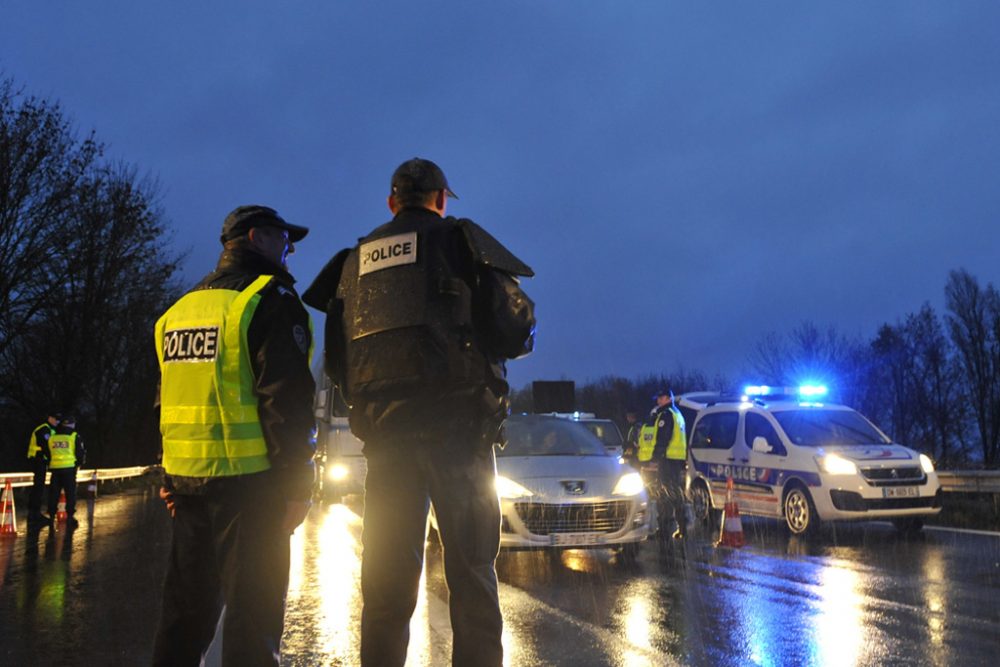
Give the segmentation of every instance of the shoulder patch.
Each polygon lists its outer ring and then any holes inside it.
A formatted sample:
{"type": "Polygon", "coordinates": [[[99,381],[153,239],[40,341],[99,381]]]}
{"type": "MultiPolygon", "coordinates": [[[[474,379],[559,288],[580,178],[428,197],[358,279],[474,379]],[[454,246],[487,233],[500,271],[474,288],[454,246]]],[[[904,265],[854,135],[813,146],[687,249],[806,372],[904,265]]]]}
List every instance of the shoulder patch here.
{"type": "Polygon", "coordinates": [[[278,285],[277,288],[278,293],[283,296],[296,296],[294,292],[286,287],[282,285],[278,285]]]}
{"type": "Polygon", "coordinates": [[[292,331],[294,340],[302,353],[305,354],[308,352],[308,337],[305,328],[301,325],[295,324],[292,331]]]}
{"type": "Polygon", "coordinates": [[[417,232],[411,232],[378,239],[364,243],[359,246],[359,276],[396,266],[415,263],[417,259],[417,232]]]}

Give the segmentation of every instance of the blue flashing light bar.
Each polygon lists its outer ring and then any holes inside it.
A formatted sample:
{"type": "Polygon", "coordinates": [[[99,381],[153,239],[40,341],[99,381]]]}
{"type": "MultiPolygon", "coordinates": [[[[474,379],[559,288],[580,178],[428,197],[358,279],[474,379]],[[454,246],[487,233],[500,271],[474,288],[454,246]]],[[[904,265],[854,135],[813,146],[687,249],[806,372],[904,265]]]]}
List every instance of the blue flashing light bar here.
{"type": "Polygon", "coordinates": [[[812,398],[826,396],[828,393],[828,388],[824,385],[801,385],[797,387],[775,387],[764,385],[749,385],[744,387],[743,394],[747,397],[782,396],[798,396],[812,398]]]}

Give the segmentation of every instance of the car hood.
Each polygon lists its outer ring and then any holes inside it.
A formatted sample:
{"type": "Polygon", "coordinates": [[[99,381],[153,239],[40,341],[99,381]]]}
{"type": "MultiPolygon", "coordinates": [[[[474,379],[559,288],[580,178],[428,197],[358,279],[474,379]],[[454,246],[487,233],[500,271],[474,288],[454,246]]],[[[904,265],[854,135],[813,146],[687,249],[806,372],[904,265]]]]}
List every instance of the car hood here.
{"type": "Polygon", "coordinates": [[[909,448],[896,444],[873,444],[871,445],[833,446],[823,448],[823,454],[834,453],[859,463],[876,464],[883,461],[888,465],[897,465],[901,462],[912,461],[919,464],[919,455],[909,448]]]}
{"type": "Polygon", "coordinates": [[[615,457],[587,456],[532,456],[528,457],[498,457],[497,462],[497,472],[525,487],[538,496],[570,502],[574,499],[611,496],[615,486],[623,475],[633,471],[630,467],[623,465],[615,457]],[[583,493],[573,493],[574,482],[584,482],[583,493]]]}

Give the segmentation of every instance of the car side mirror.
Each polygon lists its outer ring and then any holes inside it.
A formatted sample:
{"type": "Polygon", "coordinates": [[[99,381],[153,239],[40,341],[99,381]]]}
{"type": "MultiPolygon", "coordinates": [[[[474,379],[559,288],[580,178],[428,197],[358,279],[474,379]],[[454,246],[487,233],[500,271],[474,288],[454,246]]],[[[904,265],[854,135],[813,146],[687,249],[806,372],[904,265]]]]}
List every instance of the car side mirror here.
{"type": "Polygon", "coordinates": [[[753,439],[752,448],[753,452],[766,453],[771,453],[773,449],[764,436],[757,436],[753,439]]]}

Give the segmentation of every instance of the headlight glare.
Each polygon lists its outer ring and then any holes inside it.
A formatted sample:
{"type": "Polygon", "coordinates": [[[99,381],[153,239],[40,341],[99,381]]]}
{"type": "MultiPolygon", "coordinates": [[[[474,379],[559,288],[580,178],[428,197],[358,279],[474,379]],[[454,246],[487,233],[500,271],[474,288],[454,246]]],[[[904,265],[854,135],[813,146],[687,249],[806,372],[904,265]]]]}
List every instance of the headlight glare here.
{"type": "Polygon", "coordinates": [[[858,473],[858,469],[855,463],[837,454],[828,454],[819,459],[820,467],[827,473],[835,475],[850,475],[858,473]]]}
{"type": "Polygon", "coordinates": [[[644,483],[639,473],[635,472],[631,472],[622,476],[617,483],[613,491],[613,495],[632,496],[639,494],[644,488],[644,483]]]}
{"type": "Polygon", "coordinates": [[[529,497],[533,495],[531,491],[514,481],[498,474],[495,479],[495,484],[499,497],[512,499],[514,498],[529,497]]]}
{"type": "Polygon", "coordinates": [[[339,481],[346,479],[350,473],[346,465],[339,464],[334,464],[328,467],[327,475],[330,480],[339,481]]]}
{"type": "Polygon", "coordinates": [[[934,472],[934,465],[932,461],[928,456],[924,454],[920,454],[919,458],[922,468],[925,473],[929,473],[934,472]]]}

